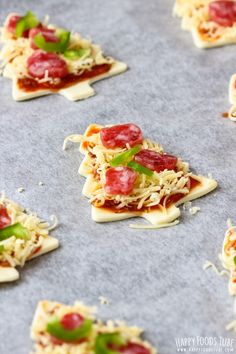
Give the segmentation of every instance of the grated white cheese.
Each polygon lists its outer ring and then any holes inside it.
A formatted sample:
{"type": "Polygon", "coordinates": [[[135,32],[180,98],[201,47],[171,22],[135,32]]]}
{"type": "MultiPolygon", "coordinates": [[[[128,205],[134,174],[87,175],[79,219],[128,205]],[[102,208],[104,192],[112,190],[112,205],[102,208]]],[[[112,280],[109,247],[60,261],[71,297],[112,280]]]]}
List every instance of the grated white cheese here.
{"type": "Polygon", "coordinates": [[[17,192],[21,193],[25,191],[25,188],[21,187],[20,186],[17,190],[17,192]]]}
{"type": "Polygon", "coordinates": [[[174,222],[162,224],[157,225],[135,224],[130,224],[129,226],[130,228],[139,229],[158,229],[165,228],[177,225],[179,224],[179,220],[175,220],[174,222]]]}

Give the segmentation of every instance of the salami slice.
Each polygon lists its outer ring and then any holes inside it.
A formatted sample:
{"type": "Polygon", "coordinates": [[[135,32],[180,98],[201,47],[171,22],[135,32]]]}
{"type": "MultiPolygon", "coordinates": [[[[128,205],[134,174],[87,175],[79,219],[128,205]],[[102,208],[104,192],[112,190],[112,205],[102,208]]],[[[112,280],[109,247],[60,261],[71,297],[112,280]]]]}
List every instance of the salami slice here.
{"type": "Polygon", "coordinates": [[[108,148],[125,147],[128,143],[131,147],[138,144],[142,142],[143,138],[141,129],[136,125],[132,124],[125,124],[121,125],[116,125],[114,126],[101,129],[100,134],[101,140],[103,145],[108,148]]]}
{"type": "Polygon", "coordinates": [[[132,191],[134,187],[135,181],[137,177],[137,175],[135,171],[128,167],[113,167],[115,168],[111,168],[106,171],[106,180],[105,185],[104,187],[107,194],[114,195],[129,195],[132,191]]]}
{"type": "Polygon", "coordinates": [[[164,169],[170,170],[174,170],[176,166],[177,162],[177,158],[174,156],[166,154],[161,154],[152,150],[144,149],[135,155],[134,160],[145,167],[150,169],[159,173],[160,172],[166,170],[164,169]]]}
{"type": "Polygon", "coordinates": [[[59,39],[58,38],[55,34],[55,30],[44,27],[40,28],[34,28],[29,31],[29,38],[31,39],[31,43],[30,44],[32,49],[38,49],[38,48],[34,42],[34,37],[39,33],[41,33],[43,36],[46,42],[58,42],[59,39]]]}
{"type": "Polygon", "coordinates": [[[10,216],[9,216],[6,208],[4,207],[0,207],[0,229],[2,229],[10,225],[11,224],[11,220],[10,216]]]}
{"type": "Polygon", "coordinates": [[[211,20],[215,22],[221,26],[227,27],[231,27],[236,21],[236,1],[225,1],[222,0],[218,1],[212,1],[209,5],[209,15],[211,20]]]}
{"type": "MultiPolygon", "coordinates": [[[[9,19],[7,24],[6,25],[7,30],[12,33],[14,34],[16,30],[16,26],[18,22],[22,17],[23,16],[17,15],[12,15],[9,19]]],[[[29,30],[27,30],[23,32],[23,37],[27,38],[29,35],[29,30]]]]}
{"type": "Polygon", "coordinates": [[[147,348],[140,344],[129,342],[131,343],[126,344],[126,345],[119,349],[119,353],[120,352],[124,354],[150,354],[150,349],[147,348]]]}
{"type": "Polygon", "coordinates": [[[69,330],[73,330],[79,327],[83,324],[84,320],[84,317],[77,313],[69,313],[65,315],[64,315],[60,322],[64,328],[64,329],[69,330]]]}
{"type": "Polygon", "coordinates": [[[27,63],[28,72],[32,77],[42,79],[45,75],[46,69],[48,72],[48,76],[52,78],[61,78],[65,77],[68,73],[68,70],[66,62],[57,55],[53,53],[47,53],[40,50],[37,50],[28,58],[27,63]]]}

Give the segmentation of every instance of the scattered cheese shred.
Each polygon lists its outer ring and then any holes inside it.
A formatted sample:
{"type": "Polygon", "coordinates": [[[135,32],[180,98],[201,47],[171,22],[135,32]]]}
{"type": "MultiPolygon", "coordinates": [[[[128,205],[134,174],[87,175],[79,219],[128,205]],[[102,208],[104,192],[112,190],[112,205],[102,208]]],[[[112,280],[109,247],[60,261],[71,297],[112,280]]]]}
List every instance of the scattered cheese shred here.
{"type": "Polygon", "coordinates": [[[18,193],[21,193],[25,191],[25,188],[21,187],[20,186],[17,190],[18,193]]]}
{"type": "Polygon", "coordinates": [[[157,229],[166,228],[177,225],[179,224],[179,220],[175,220],[174,222],[162,224],[157,225],[135,224],[130,224],[129,226],[130,228],[139,229],[157,229]]]}
{"type": "Polygon", "coordinates": [[[105,297],[103,296],[99,296],[99,300],[101,305],[105,305],[109,304],[109,300],[105,297]]]}
{"type": "Polygon", "coordinates": [[[198,207],[194,206],[196,207],[191,207],[189,210],[190,214],[193,215],[194,215],[200,211],[201,209],[202,208],[198,207]]]}

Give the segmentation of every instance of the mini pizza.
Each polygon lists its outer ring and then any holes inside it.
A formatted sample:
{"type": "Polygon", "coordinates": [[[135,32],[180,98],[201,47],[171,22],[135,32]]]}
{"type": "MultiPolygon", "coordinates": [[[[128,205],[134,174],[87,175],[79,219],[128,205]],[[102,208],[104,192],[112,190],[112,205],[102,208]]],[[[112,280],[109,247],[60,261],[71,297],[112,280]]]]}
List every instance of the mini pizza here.
{"type": "MultiPolygon", "coordinates": [[[[209,261],[206,262],[203,269],[208,269],[206,268],[212,267],[215,272],[220,276],[226,275],[229,279],[228,286],[229,294],[235,297],[236,295],[236,230],[235,232],[236,226],[233,226],[230,219],[228,219],[227,224],[228,228],[225,234],[221,254],[219,254],[219,258],[221,262],[224,269],[219,271],[213,263],[209,261]]],[[[232,320],[226,327],[227,330],[232,330],[236,331],[236,320],[232,320]]],[[[234,302],[234,313],[236,310],[236,302],[234,302]]]]}
{"type": "MultiPolygon", "coordinates": [[[[65,139],[64,150],[68,141],[80,143],[80,152],[85,155],[78,172],[87,179],[83,189],[83,195],[89,198],[92,206],[92,219],[97,222],[106,222],[120,220],[135,217],[142,217],[148,220],[154,228],[167,226],[181,215],[178,205],[200,197],[210,192],[216,188],[217,184],[216,180],[195,175],[189,171],[188,165],[179,158],[165,153],[160,145],[148,139],[144,138],[141,130],[136,124],[124,124],[104,127],[96,124],[91,124],[83,135],[72,135],[65,139]]],[[[144,227],[139,225],[133,225],[133,227],[144,227]]]]}
{"type": "Polygon", "coordinates": [[[173,14],[182,18],[182,29],[187,30],[192,32],[195,45],[200,48],[209,48],[231,44],[236,43],[236,1],[224,0],[218,0],[214,1],[210,0],[176,0],[173,14]]]}
{"type": "Polygon", "coordinates": [[[96,93],[90,85],[96,81],[124,72],[127,68],[127,65],[112,58],[104,55],[100,46],[94,44],[89,40],[83,38],[77,33],[73,33],[66,30],[47,23],[46,20],[43,24],[32,12],[28,12],[25,16],[21,16],[18,14],[9,14],[1,31],[1,42],[3,42],[3,47],[0,53],[3,68],[2,73],[4,77],[12,79],[13,83],[13,97],[16,101],[20,101],[54,93],[58,93],[73,101],[88,98],[96,93]]]}
{"type": "Polygon", "coordinates": [[[48,353],[53,354],[117,354],[155,354],[156,350],[146,341],[141,338],[142,329],[135,327],[128,327],[124,322],[118,321],[109,321],[105,323],[94,317],[95,308],[90,308],[77,301],[73,306],[68,306],[55,302],[45,301],[41,301],[38,305],[32,325],[31,332],[31,337],[35,344],[35,349],[34,354],[44,354],[48,353]]]}
{"type": "Polygon", "coordinates": [[[56,249],[58,246],[58,241],[56,238],[49,236],[49,231],[56,226],[56,224],[51,226],[47,223],[39,219],[35,213],[26,212],[24,208],[2,195],[0,199],[0,282],[9,282],[17,280],[19,277],[19,273],[16,267],[23,267],[26,261],[27,261],[56,249]]]}
{"type": "Polygon", "coordinates": [[[228,220],[228,229],[225,235],[224,241],[223,243],[221,259],[224,268],[230,272],[229,287],[229,293],[232,295],[236,295],[236,237],[235,226],[232,225],[230,220],[228,220]]]}

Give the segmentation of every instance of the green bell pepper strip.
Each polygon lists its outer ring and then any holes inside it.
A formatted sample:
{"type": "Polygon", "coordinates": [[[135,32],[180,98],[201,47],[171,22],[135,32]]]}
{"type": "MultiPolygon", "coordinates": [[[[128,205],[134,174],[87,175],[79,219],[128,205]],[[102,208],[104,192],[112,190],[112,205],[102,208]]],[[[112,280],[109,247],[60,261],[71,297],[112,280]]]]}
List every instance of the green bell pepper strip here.
{"type": "Polygon", "coordinates": [[[74,49],[66,50],[63,54],[66,58],[72,60],[76,60],[81,58],[85,58],[89,56],[91,53],[91,49],[89,48],[81,48],[79,49],[74,49]]]}
{"type": "Polygon", "coordinates": [[[29,232],[27,228],[25,228],[22,224],[18,223],[15,223],[15,224],[8,226],[2,229],[0,229],[0,241],[2,241],[14,236],[18,239],[29,240],[30,238],[29,232]]]}
{"type": "Polygon", "coordinates": [[[114,350],[109,348],[108,345],[111,344],[115,346],[113,347],[118,347],[118,348],[123,345],[125,345],[125,341],[119,333],[102,333],[104,334],[100,334],[96,337],[95,344],[95,354],[117,354],[120,352],[119,351],[114,349],[114,350]]]}
{"type": "Polygon", "coordinates": [[[4,245],[0,245],[0,254],[4,252],[5,250],[4,245]]]}
{"type": "Polygon", "coordinates": [[[82,325],[72,330],[66,330],[63,326],[60,321],[57,317],[54,317],[47,325],[46,331],[50,334],[58,339],[66,342],[75,341],[86,337],[90,334],[92,327],[92,320],[85,319],[82,325]]]}
{"type": "Polygon", "coordinates": [[[127,166],[133,169],[138,172],[146,175],[150,177],[152,176],[154,172],[151,170],[134,161],[130,161],[127,166]]]}
{"type": "Polygon", "coordinates": [[[132,157],[136,154],[141,150],[141,146],[138,145],[120,154],[115,157],[110,161],[110,165],[113,167],[116,167],[120,165],[126,165],[132,157]]]}
{"type": "Polygon", "coordinates": [[[236,266],[236,255],[234,258],[234,263],[236,266]]]}
{"type": "Polygon", "coordinates": [[[15,33],[17,38],[21,37],[23,35],[24,31],[29,29],[37,27],[40,22],[34,14],[30,11],[28,12],[27,12],[25,16],[24,16],[17,22],[16,27],[15,33]]]}
{"type": "Polygon", "coordinates": [[[43,33],[38,33],[34,38],[34,42],[37,47],[47,52],[57,52],[61,53],[65,52],[69,44],[70,38],[70,32],[65,30],[60,29],[56,31],[56,35],[58,36],[58,42],[47,42],[42,34],[43,33]]]}

